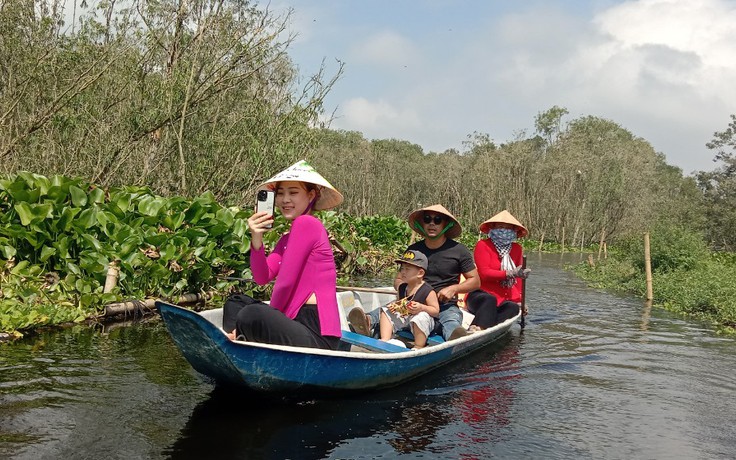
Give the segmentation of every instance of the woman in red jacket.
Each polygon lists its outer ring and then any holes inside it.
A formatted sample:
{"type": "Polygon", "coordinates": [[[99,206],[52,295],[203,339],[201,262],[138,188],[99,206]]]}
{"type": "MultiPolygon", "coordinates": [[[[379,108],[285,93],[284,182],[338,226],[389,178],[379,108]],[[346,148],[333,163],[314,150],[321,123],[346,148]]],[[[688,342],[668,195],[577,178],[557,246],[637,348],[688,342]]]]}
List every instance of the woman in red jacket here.
{"type": "Polygon", "coordinates": [[[466,309],[475,316],[469,330],[481,330],[502,322],[517,315],[520,310],[522,285],[529,273],[528,269],[522,269],[523,255],[522,247],[514,241],[529,234],[527,229],[512,215],[506,209],[480,224],[480,231],[488,235],[487,239],[480,240],[475,246],[474,257],[481,282],[481,289],[469,293],[466,299],[466,309]]]}

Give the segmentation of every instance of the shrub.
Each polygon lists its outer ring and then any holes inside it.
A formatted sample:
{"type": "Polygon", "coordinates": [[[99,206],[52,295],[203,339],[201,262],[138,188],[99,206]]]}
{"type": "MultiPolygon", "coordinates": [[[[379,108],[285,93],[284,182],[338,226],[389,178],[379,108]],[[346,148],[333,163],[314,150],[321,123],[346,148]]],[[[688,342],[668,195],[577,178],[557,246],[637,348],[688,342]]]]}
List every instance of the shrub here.
{"type": "MultiPolygon", "coordinates": [[[[664,273],[676,270],[689,270],[706,261],[710,253],[703,239],[702,235],[695,231],[681,227],[659,225],[650,234],[650,247],[652,271],[664,273]]],[[[621,257],[627,260],[640,271],[644,273],[644,249],[643,236],[625,238],[617,243],[617,251],[621,257]]]]}

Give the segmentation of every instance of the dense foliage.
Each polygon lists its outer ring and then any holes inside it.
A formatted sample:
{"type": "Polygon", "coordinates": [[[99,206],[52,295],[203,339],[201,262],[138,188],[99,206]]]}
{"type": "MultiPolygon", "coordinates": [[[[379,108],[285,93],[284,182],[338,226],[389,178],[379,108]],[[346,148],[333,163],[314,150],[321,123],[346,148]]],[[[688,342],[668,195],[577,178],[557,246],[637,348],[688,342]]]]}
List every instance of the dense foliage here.
{"type": "MultiPolygon", "coordinates": [[[[329,130],[321,103],[343,71],[340,62],[335,76],[301,76],[287,55],[293,36],[288,34],[289,14],[280,17],[248,0],[145,0],[89,2],[54,0],[0,0],[0,215],[0,329],[16,329],[85,318],[109,300],[212,290],[224,292],[235,283],[224,276],[248,278],[246,217],[256,184],[297,160],[305,157],[347,197],[339,212],[319,213],[334,239],[341,278],[384,270],[412,237],[404,222],[409,211],[440,202],[458,217],[466,230],[460,238],[471,249],[478,238],[478,224],[502,209],[508,209],[530,229],[529,248],[582,249],[604,242],[618,245],[621,259],[611,259],[585,275],[618,283],[642,293],[641,233],[652,231],[657,302],[717,317],[721,324],[733,324],[733,276],[730,256],[708,250],[734,250],[736,218],[736,114],[724,131],[716,132],[707,147],[715,151],[716,170],[686,177],[648,143],[615,122],[590,115],[564,122],[567,109],[556,106],[536,115],[533,132],[519,131],[515,139],[499,144],[483,133],[471,133],[461,151],[429,152],[403,139],[365,139],[361,133],[329,130]],[[119,262],[122,272],[119,286],[110,294],[101,293],[108,262],[119,262]],[[64,6],[74,8],[74,21],[65,25],[64,6]]],[[[271,240],[284,230],[286,223],[278,219],[271,240]]]]}
{"type": "MultiPolygon", "coordinates": [[[[733,331],[736,326],[736,258],[732,253],[716,253],[709,251],[701,235],[689,229],[681,227],[677,228],[660,226],[651,233],[651,261],[652,267],[654,303],[676,312],[699,317],[733,331]]],[[[576,266],[576,272],[595,286],[629,292],[645,297],[646,288],[643,238],[632,238],[617,247],[611,257],[592,266],[586,263],[576,266]]]]}
{"type": "Polygon", "coordinates": [[[249,247],[244,210],[220,206],[208,192],[190,201],[179,197],[161,198],[144,187],[116,187],[105,189],[80,180],[56,176],[50,178],[30,173],[0,180],[0,330],[16,329],[63,320],[83,319],[102,307],[103,303],[124,298],[140,299],[150,296],[172,297],[184,293],[227,289],[227,282],[217,277],[244,272],[249,247]],[[113,261],[120,269],[120,282],[113,292],[105,294],[103,290],[108,266],[113,261]],[[38,308],[49,313],[32,314],[38,308]]]}
{"type": "Polygon", "coordinates": [[[286,52],[294,37],[286,33],[290,15],[279,17],[247,0],[145,0],[89,2],[54,0],[0,0],[0,155],[0,174],[26,170],[45,175],[80,176],[102,186],[147,186],[160,195],[197,196],[210,191],[221,203],[250,204],[254,184],[299,159],[314,145],[313,126],[320,126],[323,99],[343,69],[330,79],[321,72],[301,78],[286,52]],[[64,8],[80,8],[88,2],[91,7],[70,24],[64,22],[64,8]]]}
{"type": "MultiPolygon", "coordinates": [[[[357,132],[323,131],[312,162],[350,198],[343,207],[349,213],[359,215],[405,215],[421,206],[442,203],[458,217],[469,233],[474,233],[482,221],[503,209],[508,209],[528,227],[531,239],[556,242],[559,247],[580,247],[643,232],[656,222],[687,221],[700,230],[705,222],[700,204],[701,196],[693,179],[683,177],[680,169],[665,164],[663,155],[656,153],[648,142],[635,136],[614,122],[594,117],[584,117],[573,121],[559,131],[541,127],[532,137],[522,134],[514,141],[498,146],[485,135],[474,134],[466,145],[466,151],[425,154],[419,146],[400,140],[366,140],[357,132]]],[[[565,112],[558,108],[540,114],[538,118],[561,116],[565,112]]]]}
{"type": "Polygon", "coordinates": [[[736,226],[736,115],[731,115],[731,121],[726,130],[714,133],[714,138],[706,145],[711,149],[716,151],[714,161],[720,162],[720,166],[712,171],[698,173],[697,179],[705,200],[705,211],[708,221],[706,232],[708,241],[714,246],[721,249],[732,251],[736,248],[736,234],[733,230],[736,226]]]}

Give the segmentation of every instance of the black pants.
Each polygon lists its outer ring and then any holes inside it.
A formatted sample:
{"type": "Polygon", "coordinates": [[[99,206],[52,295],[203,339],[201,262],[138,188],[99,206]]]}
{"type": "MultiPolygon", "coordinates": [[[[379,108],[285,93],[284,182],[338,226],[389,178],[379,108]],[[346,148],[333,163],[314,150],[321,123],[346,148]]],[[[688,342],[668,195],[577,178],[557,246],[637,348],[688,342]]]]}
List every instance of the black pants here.
{"type": "Polygon", "coordinates": [[[498,305],[495,296],[479,289],[468,294],[466,301],[466,306],[469,312],[476,316],[471,324],[484,329],[500,323],[515,316],[519,313],[520,308],[519,304],[507,300],[498,305]]]}
{"type": "Polygon", "coordinates": [[[300,309],[297,315],[293,320],[271,306],[245,295],[234,295],[226,300],[223,310],[223,329],[228,332],[235,329],[237,338],[241,336],[247,341],[293,346],[327,349],[336,350],[340,342],[340,337],[321,336],[319,318],[316,305],[305,304],[300,309]]]}

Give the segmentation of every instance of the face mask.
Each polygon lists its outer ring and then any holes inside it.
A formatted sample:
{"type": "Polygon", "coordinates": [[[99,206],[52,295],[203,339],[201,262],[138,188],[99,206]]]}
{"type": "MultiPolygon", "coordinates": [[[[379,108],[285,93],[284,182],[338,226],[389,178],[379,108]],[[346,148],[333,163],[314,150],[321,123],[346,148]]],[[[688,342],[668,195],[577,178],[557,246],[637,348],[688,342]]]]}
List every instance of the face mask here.
{"type": "Polygon", "coordinates": [[[515,241],[517,236],[516,230],[512,229],[502,228],[492,228],[488,233],[488,237],[495,242],[501,244],[509,244],[515,241]]]}

